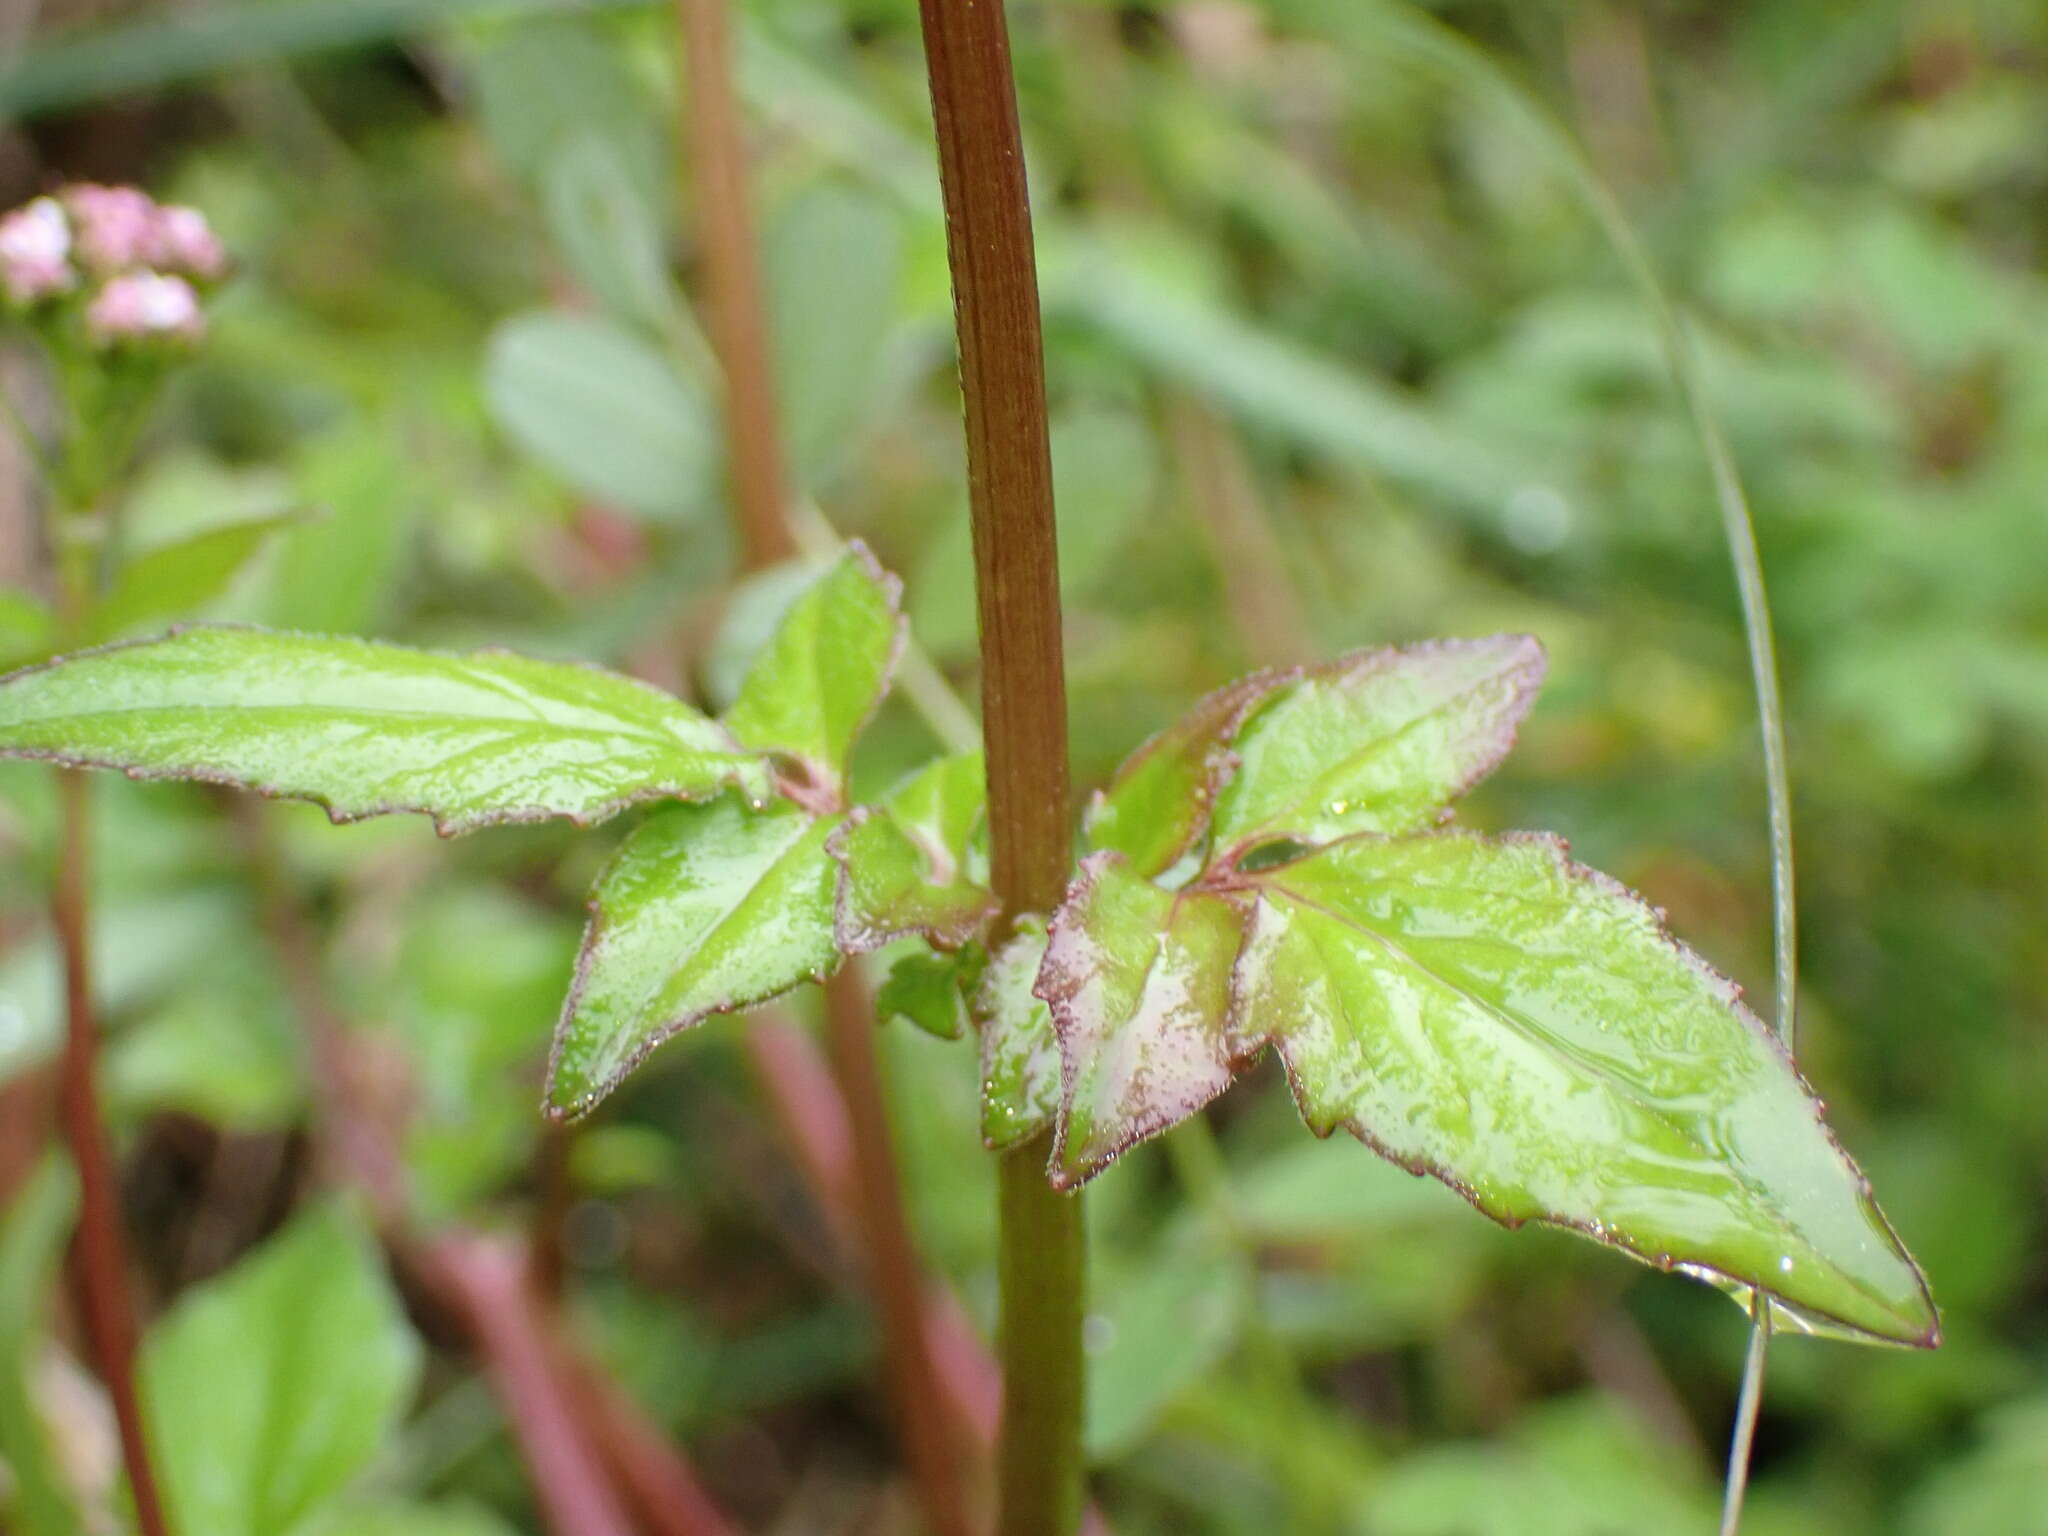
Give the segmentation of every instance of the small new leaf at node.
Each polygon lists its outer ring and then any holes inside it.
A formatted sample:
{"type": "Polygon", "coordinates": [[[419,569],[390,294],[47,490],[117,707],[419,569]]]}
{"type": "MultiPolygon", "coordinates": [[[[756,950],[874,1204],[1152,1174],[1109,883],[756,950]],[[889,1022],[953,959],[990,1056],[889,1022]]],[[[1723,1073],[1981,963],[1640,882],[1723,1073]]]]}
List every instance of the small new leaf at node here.
{"type": "Polygon", "coordinates": [[[1544,652],[1532,637],[1512,635],[1359,653],[1308,671],[1300,680],[1273,692],[1235,734],[1236,773],[1216,798],[1213,836],[1217,849],[1252,848],[1261,842],[1288,841],[1312,846],[1364,832],[1395,836],[1431,825],[1454,800],[1493,770],[1512,747],[1517,727],[1535,698],[1545,670],[1544,652]]]}
{"type": "Polygon", "coordinates": [[[969,1001],[978,986],[988,958],[978,945],[971,945],[957,953],[942,954],[919,950],[898,960],[876,995],[876,1015],[883,1024],[899,1017],[938,1039],[958,1040],[972,1023],[969,1001]]]}
{"type": "Polygon", "coordinates": [[[807,770],[819,795],[837,804],[853,744],[885,694],[906,633],[899,609],[901,583],[878,565],[865,546],[855,541],[793,604],[751,669],[724,721],[736,740],[748,746],[796,759],[807,770]]]}
{"type": "Polygon", "coordinates": [[[1120,855],[1107,852],[1088,859],[1051,926],[1050,942],[1032,990],[1050,1006],[1062,1064],[1061,1112],[1051,1174],[1055,1187],[1072,1187],[1099,1172],[1129,1146],[1187,1118],[1229,1086],[1241,1056],[1257,1053],[1259,1041],[1240,1051],[1230,1037],[1230,975],[1243,936],[1245,907],[1239,897],[1196,890],[1169,893],[1135,873],[1120,855]]]}
{"type": "Polygon", "coordinates": [[[1054,1125],[1060,1098],[1061,1060],[1049,1009],[1031,990],[1047,949],[1047,934],[1042,918],[1021,917],[1011,938],[991,957],[973,1000],[973,1014],[980,1031],[984,1143],[992,1150],[1005,1150],[1024,1144],[1054,1125]]]}
{"type": "Polygon", "coordinates": [[[729,796],[708,804],[680,806],[658,812],[633,832],[598,881],[574,983],[557,1031],[546,1102],[555,1116],[578,1116],[595,1107],[655,1046],[712,1015],[750,1007],[829,973],[839,961],[832,925],[837,867],[824,849],[841,818],[814,816],[785,802],[757,811],[729,796]]]}
{"type": "Polygon", "coordinates": [[[449,835],[488,825],[559,817],[590,825],[643,800],[708,798],[731,786],[760,801],[772,793],[765,763],[733,743],[716,724],[661,691],[597,669],[488,652],[456,656],[349,639],[240,628],[194,628],[157,640],[87,652],[0,680],[0,756],[39,758],[76,766],[120,769],[132,777],[195,779],[322,804],[336,822],[398,812],[425,812],[449,835]]]}
{"type": "Polygon", "coordinates": [[[973,840],[985,811],[985,774],[980,753],[944,758],[914,775],[879,807],[861,807],[835,836],[829,849],[841,866],[836,931],[841,950],[864,954],[903,937],[921,935],[942,949],[956,949],[978,935],[999,907],[985,881],[973,840]]]}

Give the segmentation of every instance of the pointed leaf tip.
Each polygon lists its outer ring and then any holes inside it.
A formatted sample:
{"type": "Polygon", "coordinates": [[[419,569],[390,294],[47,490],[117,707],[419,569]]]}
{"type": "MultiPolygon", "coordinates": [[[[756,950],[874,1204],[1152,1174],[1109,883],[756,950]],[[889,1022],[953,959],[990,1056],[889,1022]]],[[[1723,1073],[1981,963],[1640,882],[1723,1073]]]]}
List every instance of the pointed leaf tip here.
{"type": "Polygon", "coordinates": [[[599,878],[574,981],[557,1029],[546,1090],[546,1109],[557,1119],[577,1118],[594,1108],[660,1044],[711,1016],[746,1009],[830,973],[840,961],[832,936],[835,868],[824,847],[840,819],[818,818],[784,802],[758,811],[729,798],[659,811],[634,831],[599,878]]]}
{"type": "Polygon", "coordinates": [[[84,652],[0,679],[0,754],[123,771],[131,777],[197,780],[321,804],[337,822],[402,812],[427,813],[448,836],[487,825],[559,818],[590,825],[648,799],[707,799],[731,787],[763,799],[770,792],[766,765],[756,754],[739,749],[716,724],[660,690],[597,669],[494,652],[454,655],[353,639],[234,627],[192,627],[162,638],[84,652]]]}
{"type": "Polygon", "coordinates": [[[1283,840],[1316,845],[1363,833],[1397,836],[1425,828],[1504,759],[1540,687],[1547,665],[1542,645],[1529,635],[1502,635],[1361,652],[1309,670],[1296,683],[1271,691],[1235,734],[1238,769],[1216,800],[1214,837],[1219,849],[1283,840]]]}
{"type": "Polygon", "coordinates": [[[908,631],[901,613],[901,581],[883,569],[865,545],[856,540],[796,599],[748,672],[724,723],[737,740],[758,750],[780,754],[802,763],[825,798],[839,805],[851,748],[888,691],[908,631]]]}

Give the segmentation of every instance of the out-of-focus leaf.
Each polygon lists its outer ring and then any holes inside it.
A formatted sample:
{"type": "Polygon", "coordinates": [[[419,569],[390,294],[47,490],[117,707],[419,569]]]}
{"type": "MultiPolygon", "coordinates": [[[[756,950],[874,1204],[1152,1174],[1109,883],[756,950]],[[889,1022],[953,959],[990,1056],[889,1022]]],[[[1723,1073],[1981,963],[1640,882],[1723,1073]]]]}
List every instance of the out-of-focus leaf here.
{"type": "Polygon", "coordinates": [[[145,1339],[137,1375],[175,1528],[218,1536],[272,1536],[291,1531],[352,1482],[376,1455],[405,1412],[419,1376],[420,1351],[374,1245],[356,1222],[330,1207],[305,1216],[225,1275],[185,1293],[145,1339]]]}
{"type": "Polygon", "coordinates": [[[727,708],[738,697],[746,678],[796,601],[818,583],[818,568],[799,558],[743,576],[727,593],[717,631],[700,664],[705,697],[718,709],[727,708]]]}
{"type": "Polygon", "coordinates": [[[707,405],[653,345],[602,316],[542,312],[513,317],[493,332],[485,363],[485,391],[495,417],[507,434],[581,493],[617,509],[656,522],[677,523],[699,516],[710,503],[716,458],[707,405]]]}
{"type": "Polygon", "coordinates": [[[1050,943],[1032,991],[1049,1004],[1062,1062],[1061,1110],[1052,1170],[1055,1187],[1069,1187],[1093,1176],[1131,1145],[1182,1121],[1228,1087],[1240,1061],[1260,1048],[1256,1035],[1241,1045],[1231,1037],[1231,975],[1243,934],[1245,913],[1238,897],[1201,891],[1169,892],[1142,878],[1117,854],[1098,854],[1087,860],[1051,924],[1050,943]]]}
{"type": "Polygon", "coordinates": [[[598,670],[495,653],[455,656],[346,639],[247,629],[195,628],[164,639],[88,652],[0,683],[0,754],[123,770],[134,777],[199,779],[322,804],[337,822],[402,811],[423,811],[448,835],[495,823],[562,817],[587,825],[649,798],[704,798],[732,785],[763,798],[768,789],[760,761],[736,749],[715,724],[659,690],[598,670]]]}
{"type": "Polygon", "coordinates": [[[480,1506],[463,1503],[418,1504],[393,1502],[346,1504],[305,1528],[303,1536],[514,1536],[513,1529],[497,1515],[480,1506]]]}
{"type": "Polygon", "coordinates": [[[903,258],[899,217],[885,204],[850,185],[826,184],[807,190],[785,207],[767,234],[765,262],[785,435],[791,460],[812,485],[829,476],[859,431],[884,402],[881,390],[887,344],[897,323],[897,298],[903,258]]]}
{"type": "Polygon", "coordinates": [[[374,420],[341,426],[302,446],[295,459],[292,490],[321,515],[280,535],[262,617],[270,622],[319,633],[370,633],[383,628],[389,616],[418,490],[409,484],[398,422],[374,420]]]}
{"type": "Polygon", "coordinates": [[[1259,897],[1234,982],[1233,1048],[1270,1038],[1284,1060],[1305,1120],[1321,1135],[1346,1127],[1390,1159],[1442,1178],[1499,1221],[1555,1221],[1647,1259],[1760,1288],[1820,1322],[1883,1341],[1929,1345],[1939,1332],[1924,1282],[1821,1119],[1820,1109],[1770,1032],[1740,1002],[1735,989],[1667,935],[1652,910],[1617,885],[1568,861],[1557,840],[1532,836],[1498,844],[1462,834],[1351,839],[1252,878],[1259,897]]]}
{"type": "Polygon", "coordinates": [[[126,1029],[107,1046],[105,1071],[107,1097],[123,1114],[139,1120],[154,1112],[177,1110],[200,1116],[214,1126],[235,1130],[269,1130],[287,1127],[302,1098],[300,1049],[275,980],[244,959],[222,955],[204,967],[204,977],[126,1029]]]}
{"type": "Polygon", "coordinates": [[[246,565],[275,536],[302,519],[297,513],[245,520],[217,526],[147,551],[123,565],[113,585],[92,612],[91,639],[101,643],[193,614],[226,591],[246,565]]]}
{"type": "Polygon", "coordinates": [[[710,1016],[750,1007],[830,972],[840,958],[832,937],[836,867],[824,847],[840,818],[816,818],[786,803],[755,812],[729,796],[705,805],[679,807],[655,814],[631,835],[598,881],[576,977],[558,1028],[546,1099],[551,1112],[568,1117],[589,1112],[659,1044],[710,1016]]]}
{"type": "Polygon", "coordinates": [[[898,1016],[939,1039],[960,1039],[972,1021],[968,1004],[986,964],[986,954],[977,946],[970,946],[956,954],[939,954],[918,950],[899,959],[876,994],[877,1019],[885,1023],[898,1016]]]}
{"type": "Polygon", "coordinates": [[[1242,765],[1216,798],[1215,836],[1219,845],[1246,846],[1263,839],[1317,844],[1363,832],[1395,836],[1427,826],[1451,801],[1493,770],[1511,748],[1516,728],[1533,701],[1546,664],[1541,646],[1527,635],[1474,641],[1444,641],[1400,650],[1368,651],[1310,671],[1302,681],[1277,693],[1238,733],[1233,748],[1242,765]]]}
{"type": "Polygon", "coordinates": [[[1992,1416],[1984,1442],[1965,1456],[1940,1468],[1906,1505],[1902,1527],[1908,1536],[1973,1536],[1994,1531],[2011,1536],[2048,1536],[2048,1504],[2039,1495],[2048,1482],[2048,1399],[2035,1398],[2008,1406],[1992,1416]]]}
{"type": "Polygon", "coordinates": [[[906,634],[898,606],[902,584],[880,567],[865,546],[856,541],[791,605],[755,662],[723,722],[735,739],[756,749],[795,758],[809,774],[813,787],[837,802],[853,744],[885,694],[906,634]]]}
{"type": "Polygon", "coordinates": [[[1020,917],[1014,934],[990,958],[973,1000],[972,1012],[980,1031],[982,1085],[982,1135],[990,1150],[1005,1150],[1023,1144],[1053,1126],[1060,1099],[1061,1059],[1049,1009],[1031,990],[1046,952],[1047,936],[1042,918],[1020,917]]]}
{"type": "Polygon", "coordinates": [[[839,946],[848,953],[865,953],[905,937],[920,935],[941,948],[956,949],[971,940],[995,914],[998,905],[973,857],[972,838],[985,813],[985,775],[982,754],[972,753],[940,759],[896,789],[880,807],[859,807],[832,840],[829,850],[840,865],[836,926],[839,946]]]}
{"type": "Polygon", "coordinates": [[[42,658],[48,652],[53,626],[52,616],[46,606],[26,592],[0,588],[0,671],[6,671],[42,658]]]}
{"type": "Polygon", "coordinates": [[[636,178],[616,138],[588,130],[575,134],[547,157],[542,172],[542,191],[552,234],[579,278],[614,317],[641,326],[658,338],[670,334],[678,316],[678,298],[670,275],[660,214],[636,178]]]}
{"type": "Polygon", "coordinates": [[[1245,1267],[1239,1258],[1208,1251],[1156,1253],[1135,1277],[1110,1289],[1090,1328],[1104,1341],[1088,1354],[1085,1436],[1088,1455],[1097,1462],[1112,1460],[1138,1443],[1179,1395],[1212,1372],[1230,1348],[1251,1298],[1245,1267]]]}
{"type": "Polygon", "coordinates": [[[0,1225],[0,1462],[8,1473],[0,1493],[0,1520],[19,1536],[78,1536],[83,1528],[53,1453],[50,1431],[34,1401],[30,1388],[43,1342],[44,1305],[72,1226],[77,1194],[75,1177],[68,1163],[51,1158],[15,1193],[0,1225]]]}
{"type": "Polygon", "coordinates": [[[1164,874],[1198,844],[1208,829],[1215,800],[1237,768],[1239,759],[1229,746],[1248,715],[1273,691],[1298,675],[1286,672],[1257,673],[1211,694],[1175,724],[1151,738],[1125,761],[1107,788],[1092,799],[1085,822],[1090,847],[1124,854],[1137,874],[1150,879],[1164,874]]]}

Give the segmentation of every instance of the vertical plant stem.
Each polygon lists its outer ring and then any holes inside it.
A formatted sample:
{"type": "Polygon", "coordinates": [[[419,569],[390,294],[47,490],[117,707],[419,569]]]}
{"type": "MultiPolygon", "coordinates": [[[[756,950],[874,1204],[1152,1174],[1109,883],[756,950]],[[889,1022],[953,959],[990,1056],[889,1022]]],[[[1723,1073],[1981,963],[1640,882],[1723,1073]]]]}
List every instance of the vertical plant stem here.
{"type": "Polygon", "coordinates": [[[76,1259],[83,1320],[94,1361],[112,1403],[139,1524],[145,1536],[167,1536],[168,1530],[150,1459],[134,1377],[136,1327],[127,1286],[128,1266],[120,1213],[117,1176],[105,1137],[97,1087],[97,1026],[91,992],[88,892],[89,786],[81,773],[66,770],[59,773],[62,844],[53,913],[62,953],[67,1005],[67,1029],[60,1072],[60,1120],[81,1183],[76,1259]]]}
{"type": "MultiPolygon", "coordinates": [[[[727,0],[677,0],[686,83],[687,139],[705,261],[713,343],[726,389],[725,421],[733,496],[747,566],[756,570],[797,556],[801,546],[789,514],[757,245],[749,200],[742,120],[733,85],[727,0]]],[[[849,1132],[853,1200],[870,1296],[878,1314],[904,1450],[926,1520],[937,1536],[967,1536],[970,1526],[961,1475],[962,1449],[933,1365],[926,1323],[927,1295],[902,1195],[875,1040],[876,1014],[860,973],[849,964],[825,982],[825,1017],[829,1053],[849,1132]]],[[[776,1044],[755,1029],[757,1061],[776,1044]]],[[[762,1062],[765,1080],[776,1081],[771,1062],[762,1062]]]]}
{"type": "Polygon", "coordinates": [[[729,472],[747,566],[753,569],[794,558],[799,548],[787,521],[776,407],[739,109],[732,81],[727,0],[676,0],[684,66],[685,158],[692,179],[703,251],[711,337],[725,387],[729,472]]]}
{"type": "MultiPolygon", "coordinates": [[[[1050,912],[1062,898],[1071,862],[1066,703],[1042,332],[1027,181],[1006,20],[1000,0],[920,0],[947,225],[959,341],[979,618],[993,882],[1007,921],[1024,912],[1050,912]]],[[[999,1452],[1000,1530],[1004,1536],[1064,1536],[1080,1519],[1082,1474],[1084,1235],[1079,1200],[1052,1192],[1043,1173],[1049,1149],[1043,1138],[1003,1157],[1000,1173],[1000,1267],[1004,1410],[999,1452]]]]}
{"type": "MultiPolygon", "coordinates": [[[[91,979],[90,890],[90,790],[82,772],[58,770],[60,848],[51,914],[61,951],[66,1001],[66,1032],[60,1068],[59,1119],[81,1183],[75,1260],[83,1321],[94,1362],[111,1400],[139,1528],[144,1536],[168,1536],[169,1531],[152,1463],[134,1376],[138,1332],[128,1287],[128,1266],[116,1168],[107,1141],[98,1090],[98,1029],[91,979]]],[[[60,509],[55,533],[65,645],[76,643],[89,595],[90,567],[76,516],[60,509]]]]}

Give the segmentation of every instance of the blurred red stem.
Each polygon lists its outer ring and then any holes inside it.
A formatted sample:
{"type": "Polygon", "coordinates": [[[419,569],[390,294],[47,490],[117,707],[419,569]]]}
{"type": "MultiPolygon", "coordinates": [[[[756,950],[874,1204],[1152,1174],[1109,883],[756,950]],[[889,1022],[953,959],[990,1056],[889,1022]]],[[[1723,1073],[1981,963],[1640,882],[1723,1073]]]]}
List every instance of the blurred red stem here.
{"type": "Polygon", "coordinates": [[[90,791],[82,774],[64,770],[58,774],[61,826],[60,862],[53,902],[53,918],[62,953],[67,1007],[67,1028],[60,1071],[59,1116],[80,1180],[81,1199],[76,1240],[77,1276],[86,1335],[114,1410],[138,1524],[144,1536],[169,1536],[149,1452],[134,1377],[137,1331],[127,1286],[128,1267],[122,1230],[117,1176],[107,1144],[97,1091],[97,1027],[91,989],[89,918],[90,791]]]}
{"type": "Polygon", "coordinates": [[[345,1022],[327,996],[314,939],[282,873],[263,805],[243,797],[226,797],[261,904],[263,925],[282,970],[311,1055],[317,1145],[328,1177],[363,1194],[394,1260],[455,1320],[480,1356],[483,1372],[505,1412],[539,1504],[556,1536],[730,1536],[731,1528],[708,1502],[687,1464],[630,1398],[566,1342],[533,1258],[456,1227],[425,1238],[415,1232],[403,1164],[383,1106],[366,1083],[345,1022]],[[692,1490],[696,1495],[650,1513],[644,1506],[645,1489],[692,1490]],[[620,1495],[633,1505],[638,1520],[628,1521],[620,1495]]]}
{"type": "MultiPolygon", "coordinates": [[[[726,386],[725,424],[736,516],[748,568],[757,569],[792,559],[800,547],[788,520],[774,388],[741,117],[733,86],[727,0],[678,0],[677,10],[686,72],[686,128],[714,345],[726,386]]],[[[956,1437],[938,1389],[924,1319],[924,1286],[902,1197],[876,1049],[874,1008],[857,971],[846,967],[825,983],[826,1028],[845,1152],[813,1165],[820,1178],[830,1177],[837,1208],[852,1215],[868,1291],[880,1319],[890,1383],[905,1453],[926,1519],[939,1536],[965,1536],[969,1529],[956,1437]]],[[[780,1060],[768,1070],[786,1073],[799,1061],[788,1041],[769,1036],[754,1049],[780,1060]]],[[[804,1136],[805,1109],[785,1103],[777,1111],[793,1135],[804,1136]]],[[[769,1075],[771,1095],[781,1078],[769,1075]]]]}

